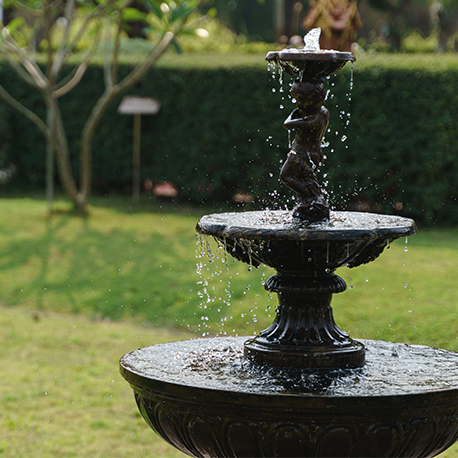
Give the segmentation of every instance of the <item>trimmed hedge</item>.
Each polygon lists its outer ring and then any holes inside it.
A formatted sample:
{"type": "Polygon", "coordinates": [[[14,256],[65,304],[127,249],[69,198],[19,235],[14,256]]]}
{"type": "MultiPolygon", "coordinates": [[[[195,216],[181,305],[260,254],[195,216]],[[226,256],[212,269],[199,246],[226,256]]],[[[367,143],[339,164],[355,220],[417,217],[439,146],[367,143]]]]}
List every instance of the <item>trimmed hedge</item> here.
{"type": "MultiPolygon", "coordinates": [[[[321,172],[330,183],[327,188],[332,204],[338,208],[361,208],[411,216],[420,223],[457,224],[456,198],[458,191],[458,126],[458,65],[451,59],[439,56],[390,58],[362,59],[355,65],[354,87],[349,101],[350,65],[329,81],[332,92],[326,104],[331,114],[330,130],[325,139],[331,143],[325,150],[327,158],[321,172]],[[350,124],[346,128],[347,112],[351,112],[350,124]]],[[[262,56],[254,55],[243,59],[227,57],[220,63],[221,57],[196,55],[170,57],[150,72],[129,94],[155,97],[163,104],[158,116],[142,116],[142,180],[151,179],[154,183],[170,179],[180,190],[180,199],[194,203],[231,201],[234,192],[241,191],[253,194],[259,205],[281,206],[291,195],[278,180],[279,169],[288,149],[288,135],[281,124],[294,106],[286,95],[288,86],[282,94],[277,81],[272,81],[262,56]],[[275,197],[275,189],[283,196],[275,197]]],[[[95,192],[130,191],[132,168],[132,117],[116,114],[118,98],[103,118],[93,145],[93,181],[95,192]]],[[[19,171],[15,180],[44,185],[45,141],[37,128],[4,103],[0,103],[0,163],[14,163],[19,171]]],[[[69,135],[70,148],[74,151],[74,168],[77,174],[79,138],[82,126],[94,102],[102,90],[103,79],[101,66],[93,65],[87,71],[82,83],[60,101],[69,135]]],[[[0,81],[19,99],[43,116],[44,110],[42,98],[20,82],[6,65],[0,65],[0,81]]]]}

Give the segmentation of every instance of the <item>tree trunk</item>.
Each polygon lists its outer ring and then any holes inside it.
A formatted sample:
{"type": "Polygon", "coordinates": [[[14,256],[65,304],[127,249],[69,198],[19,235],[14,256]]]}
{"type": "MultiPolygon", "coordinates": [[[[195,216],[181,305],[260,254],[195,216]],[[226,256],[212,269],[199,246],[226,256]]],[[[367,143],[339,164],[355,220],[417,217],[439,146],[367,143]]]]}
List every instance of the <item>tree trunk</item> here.
{"type": "Polygon", "coordinates": [[[454,34],[458,27],[458,9],[451,15],[446,15],[442,10],[438,14],[440,31],[439,32],[437,52],[443,52],[447,51],[447,46],[449,38],[454,34]]]}
{"type": "MultiPolygon", "coordinates": [[[[54,155],[52,143],[49,139],[46,139],[46,194],[47,212],[50,216],[52,212],[53,201],[54,187],[54,155]]],[[[51,112],[48,107],[47,112],[47,124],[50,131],[52,131],[52,117],[51,112]]]]}
{"type": "Polygon", "coordinates": [[[285,34],[285,0],[275,0],[274,19],[274,24],[275,40],[278,41],[281,36],[285,34]]]}
{"type": "Polygon", "coordinates": [[[48,101],[48,106],[51,113],[52,124],[51,135],[58,165],[58,171],[61,184],[66,194],[83,215],[87,214],[87,199],[78,189],[74,179],[71,166],[70,155],[66,135],[58,103],[56,99],[50,98],[48,101]]]}

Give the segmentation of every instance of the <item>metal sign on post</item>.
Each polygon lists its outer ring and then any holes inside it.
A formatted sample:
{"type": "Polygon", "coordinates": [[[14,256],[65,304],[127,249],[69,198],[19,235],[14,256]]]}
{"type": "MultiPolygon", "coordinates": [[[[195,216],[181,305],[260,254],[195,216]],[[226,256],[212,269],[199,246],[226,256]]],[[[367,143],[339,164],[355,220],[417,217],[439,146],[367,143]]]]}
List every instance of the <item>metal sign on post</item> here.
{"type": "Polygon", "coordinates": [[[125,96],[122,100],[118,108],[118,113],[128,115],[133,115],[133,200],[138,201],[140,197],[140,160],[141,138],[141,115],[156,115],[160,110],[161,105],[160,102],[152,98],[133,96],[125,96]]]}

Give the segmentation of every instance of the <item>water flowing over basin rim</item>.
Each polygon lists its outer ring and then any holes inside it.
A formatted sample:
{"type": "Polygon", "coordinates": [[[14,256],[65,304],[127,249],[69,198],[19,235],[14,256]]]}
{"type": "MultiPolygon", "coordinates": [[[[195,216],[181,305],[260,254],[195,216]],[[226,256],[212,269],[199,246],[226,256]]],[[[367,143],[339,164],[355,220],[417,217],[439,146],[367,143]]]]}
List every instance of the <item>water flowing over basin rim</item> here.
{"type": "Polygon", "coordinates": [[[309,225],[302,224],[294,221],[289,211],[278,210],[274,211],[267,210],[262,211],[224,213],[207,215],[201,218],[196,227],[198,233],[224,238],[239,238],[263,240],[268,239],[303,240],[319,240],[328,241],[335,240],[344,241],[385,239],[394,240],[400,237],[415,234],[416,230],[415,222],[411,219],[397,216],[358,212],[331,212],[330,223],[316,223],[309,225]]]}
{"type": "Polygon", "coordinates": [[[274,51],[268,52],[265,58],[268,61],[296,62],[299,61],[318,61],[351,62],[355,62],[356,58],[352,52],[341,52],[333,50],[322,50],[318,52],[313,51],[293,50],[295,49],[290,50],[286,49],[281,51],[274,51]]]}
{"type": "MultiPolygon", "coordinates": [[[[297,403],[309,405],[324,403],[342,407],[360,402],[378,404],[382,401],[388,405],[398,405],[407,399],[428,397],[438,402],[443,395],[446,403],[458,402],[458,354],[425,346],[401,344],[381,341],[359,340],[369,349],[366,367],[333,371],[303,370],[306,385],[312,380],[312,386],[318,393],[285,391],[284,383],[289,384],[289,378],[302,371],[284,369],[276,370],[274,375],[281,378],[279,386],[273,386],[270,393],[256,385],[248,388],[240,386],[247,380],[234,373],[218,373],[219,367],[212,372],[211,366],[197,359],[193,361],[193,353],[209,351],[214,360],[221,360],[220,349],[227,351],[228,345],[240,350],[248,337],[224,337],[198,339],[160,344],[142,348],[124,355],[120,361],[120,374],[134,387],[174,397],[206,398],[206,402],[213,402],[230,397],[232,402],[238,403],[251,402],[269,405],[278,403],[283,409],[297,408],[297,403]],[[381,369],[385,372],[372,382],[372,374],[381,369]],[[344,384],[334,389],[328,383],[335,383],[336,375],[339,383],[344,384]],[[372,358],[380,360],[370,368],[372,358]],[[409,391],[410,384],[415,387],[409,391]],[[193,374],[193,370],[201,372],[193,374]],[[372,391],[371,383],[375,384],[372,391]]],[[[260,383],[270,383],[269,378],[273,380],[272,368],[255,367],[261,375],[264,370],[265,378],[260,383]]],[[[239,370],[243,370],[243,364],[237,360],[242,353],[234,361],[239,370]]]]}

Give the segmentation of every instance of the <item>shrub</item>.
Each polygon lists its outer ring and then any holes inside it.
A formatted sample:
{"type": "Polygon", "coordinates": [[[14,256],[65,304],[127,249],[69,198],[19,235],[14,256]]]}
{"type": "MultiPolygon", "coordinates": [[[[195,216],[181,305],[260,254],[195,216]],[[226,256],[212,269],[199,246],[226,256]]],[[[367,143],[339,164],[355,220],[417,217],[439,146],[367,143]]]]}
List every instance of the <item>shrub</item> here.
{"type": "MultiPolygon", "coordinates": [[[[456,117],[458,110],[458,65],[452,57],[429,55],[362,55],[354,68],[355,82],[349,103],[350,65],[330,80],[332,94],[326,103],[331,115],[330,130],[325,139],[331,144],[325,150],[327,159],[322,171],[333,205],[339,208],[362,208],[412,216],[420,223],[454,224],[458,222],[458,212],[454,212],[457,187],[458,167],[455,160],[458,152],[456,117]]],[[[278,180],[278,171],[288,150],[288,134],[281,125],[293,106],[286,94],[288,86],[284,84],[285,92],[280,92],[278,83],[272,81],[262,55],[242,55],[190,54],[183,56],[169,56],[132,90],[131,94],[156,97],[163,105],[158,116],[142,118],[142,179],[157,182],[168,179],[180,189],[180,199],[191,203],[231,201],[234,192],[241,191],[255,195],[258,205],[282,205],[291,196],[278,180]],[[284,196],[279,202],[271,202],[276,189],[284,196]]],[[[118,98],[103,118],[94,142],[93,177],[95,189],[103,193],[130,189],[132,168],[132,118],[116,114],[118,98]]],[[[14,162],[18,171],[16,179],[43,185],[45,141],[32,124],[5,105],[0,105],[0,141],[5,163],[14,162]]],[[[79,133],[90,105],[100,92],[103,78],[101,66],[93,65],[87,72],[81,85],[61,101],[72,148],[76,153],[79,133]]],[[[14,78],[10,70],[3,64],[0,68],[0,80],[11,82],[9,90],[43,116],[42,100],[14,78]]],[[[76,157],[73,166],[79,169],[76,157]]]]}

